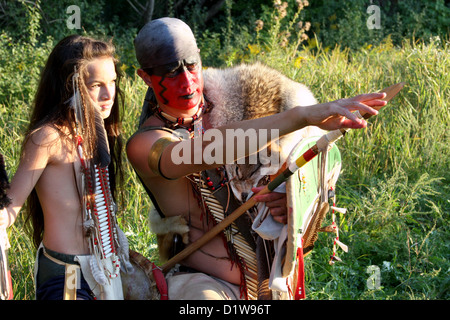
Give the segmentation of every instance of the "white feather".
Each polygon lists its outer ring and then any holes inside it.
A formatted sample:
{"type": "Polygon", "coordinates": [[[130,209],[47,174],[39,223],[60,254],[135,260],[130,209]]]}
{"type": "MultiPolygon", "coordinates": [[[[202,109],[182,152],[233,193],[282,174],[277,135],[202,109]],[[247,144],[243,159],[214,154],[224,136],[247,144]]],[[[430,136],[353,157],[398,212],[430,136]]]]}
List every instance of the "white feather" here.
{"type": "Polygon", "coordinates": [[[94,278],[96,282],[103,286],[104,286],[108,283],[108,279],[106,277],[104,273],[101,269],[95,256],[92,256],[90,259],[90,266],[93,278],[94,278]]]}

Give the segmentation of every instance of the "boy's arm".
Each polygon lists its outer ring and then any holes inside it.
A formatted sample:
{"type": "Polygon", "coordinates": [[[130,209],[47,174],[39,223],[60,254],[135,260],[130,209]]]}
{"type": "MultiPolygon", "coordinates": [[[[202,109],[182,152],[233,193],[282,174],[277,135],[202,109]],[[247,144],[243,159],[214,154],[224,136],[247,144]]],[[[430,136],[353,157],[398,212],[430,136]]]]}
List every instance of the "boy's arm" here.
{"type": "Polygon", "coordinates": [[[22,158],[15,174],[11,181],[7,195],[10,200],[10,204],[5,208],[0,211],[0,226],[5,228],[11,226],[16,219],[23,205],[31,192],[48,164],[52,147],[48,142],[55,137],[55,136],[46,130],[39,130],[28,140],[25,146],[22,158]]]}

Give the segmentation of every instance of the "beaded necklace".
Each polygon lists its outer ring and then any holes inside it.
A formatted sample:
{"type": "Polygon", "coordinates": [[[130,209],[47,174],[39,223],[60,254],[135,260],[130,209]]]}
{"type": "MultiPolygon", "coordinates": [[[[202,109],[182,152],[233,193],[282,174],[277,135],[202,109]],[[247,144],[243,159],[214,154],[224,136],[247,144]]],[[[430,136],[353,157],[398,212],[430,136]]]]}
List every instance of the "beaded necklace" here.
{"type": "MultiPolygon", "coordinates": [[[[205,104],[201,103],[195,115],[187,118],[177,117],[172,116],[166,113],[158,106],[156,108],[156,116],[165,123],[165,127],[167,127],[173,130],[177,129],[184,125],[190,125],[186,128],[190,134],[191,138],[196,134],[202,133],[202,135],[205,131],[202,124],[202,115],[210,111],[211,104],[205,99],[207,107],[205,109],[205,104]]],[[[210,177],[206,177],[206,184],[213,192],[225,186],[228,181],[227,174],[224,167],[220,167],[215,170],[222,176],[222,180],[216,185],[211,181],[210,177]]]]}
{"type": "Polygon", "coordinates": [[[192,138],[196,134],[203,134],[205,130],[204,129],[202,123],[202,115],[209,112],[210,106],[208,102],[206,102],[206,108],[203,102],[199,105],[197,112],[191,117],[184,118],[182,117],[175,117],[170,115],[165,112],[158,106],[155,107],[155,114],[158,118],[164,122],[164,126],[170,129],[175,130],[181,128],[185,128],[189,133],[192,138]],[[197,130],[197,132],[194,131],[197,130]]]}
{"type": "Polygon", "coordinates": [[[94,180],[82,153],[82,139],[79,135],[77,140],[79,155],[82,167],[83,180],[88,198],[94,197],[92,201],[86,201],[83,196],[84,220],[84,227],[89,238],[90,249],[96,259],[96,264],[91,260],[91,267],[93,270],[93,275],[100,284],[105,285],[109,279],[117,278],[120,273],[120,260],[117,254],[118,240],[116,212],[117,210],[116,205],[113,201],[109,183],[109,174],[108,167],[101,168],[94,164],[94,180]],[[111,266],[106,262],[111,257],[111,266]]]}

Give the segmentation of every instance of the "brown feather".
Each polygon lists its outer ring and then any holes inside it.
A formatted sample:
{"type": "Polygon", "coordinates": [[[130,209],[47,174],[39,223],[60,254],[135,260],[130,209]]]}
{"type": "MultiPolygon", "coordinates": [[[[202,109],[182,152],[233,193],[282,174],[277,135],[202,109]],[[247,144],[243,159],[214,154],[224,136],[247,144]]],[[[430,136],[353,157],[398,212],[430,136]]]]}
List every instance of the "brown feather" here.
{"type": "Polygon", "coordinates": [[[100,113],[96,109],[95,114],[95,126],[97,138],[96,160],[95,164],[102,168],[108,166],[111,160],[109,149],[109,145],[106,131],[104,127],[104,121],[100,113]]]}

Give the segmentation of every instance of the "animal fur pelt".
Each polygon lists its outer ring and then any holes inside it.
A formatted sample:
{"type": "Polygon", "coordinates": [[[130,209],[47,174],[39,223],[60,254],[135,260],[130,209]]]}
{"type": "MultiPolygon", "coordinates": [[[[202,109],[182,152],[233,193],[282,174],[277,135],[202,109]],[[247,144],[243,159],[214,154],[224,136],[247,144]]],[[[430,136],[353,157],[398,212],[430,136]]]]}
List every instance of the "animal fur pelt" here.
{"type": "MultiPolygon", "coordinates": [[[[264,117],[285,111],[297,106],[307,106],[317,104],[317,101],[311,91],[304,85],[290,79],[279,72],[260,63],[244,64],[233,68],[221,69],[212,68],[204,70],[205,95],[213,106],[210,112],[210,124],[214,128],[238,121],[264,117]]],[[[267,165],[262,165],[259,159],[255,164],[239,164],[225,165],[229,176],[231,186],[235,195],[239,201],[244,202],[252,187],[257,186],[263,177],[261,173],[263,168],[274,174],[279,170],[294,146],[304,137],[323,134],[322,130],[316,127],[307,127],[282,137],[279,142],[270,146],[270,152],[279,152],[279,166],[272,165],[270,171],[267,165]]]]}
{"type": "Polygon", "coordinates": [[[125,300],[160,300],[161,294],[158,289],[156,281],[152,271],[153,267],[152,263],[146,258],[137,252],[130,250],[129,255],[134,272],[122,272],[121,275],[124,297],[125,300]]]}
{"type": "MultiPolygon", "coordinates": [[[[243,64],[234,68],[222,69],[208,69],[204,71],[205,96],[212,106],[209,116],[210,125],[215,128],[231,123],[251,119],[264,117],[285,111],[298,106],[305,106],[318,104],[310,90],[304,85],[291,80],[279,72],[260,63],[250,64],[243,64]]],[[[263,164],[258,153],[256,164],[249,161],[243,164],[229,164],[225,165],[231,190],[238,201],[244,204],[252,188],[268,182],[267,173],[276,174],[282,167],[293,147],[303,138],[314,135],[319,135],[323,132],[318,127],[307,127],[282,137],[278,141],[269,145],[266,154],[270,154],[270,159],[279,159],[274,163],[263,164]],[[272,157],[274,153],[278,154],[278,158],[272,157]]],[[[253,249],[256,254],[258,285],[257,299],[271,299],[271,292],[268,286],[270,270],[269,263],[273,258],[273,243],[265,241],[255,233],[256,248],[253,249]]],[[[242,232],[251,227],[243,228],[240,225],[239,230],[242,232]]]]}
{"type": "Polygon", "coordinates": [[[173,247],[176,245],[180,246],[188,244],[188,236],[189,228],[185,219],[181,216],[166,217],[162,218],[158,212],[153,207],[149,214],[149,224],[151,232],[157,235],[158,248],[161,261],[167,261],[178,249],[173,247]],[[181,243],[174,243],[174,238],[181,239],[181,243]]]}
{"type": "Polygon", "coordinates": [[[243,64],[234,68],[220,69],[212,68],[204,70],[205,94],[215,107],[211,111],[211,116],[210,120],[212,127],[217,127],[230,123],[243,120],[263,117],[284,111],[296,106],[304,106],[316,104],[317,102],[310,90],[304,85],[291,80],[279,72],[258,62],[253,64],[243,64]]]}

